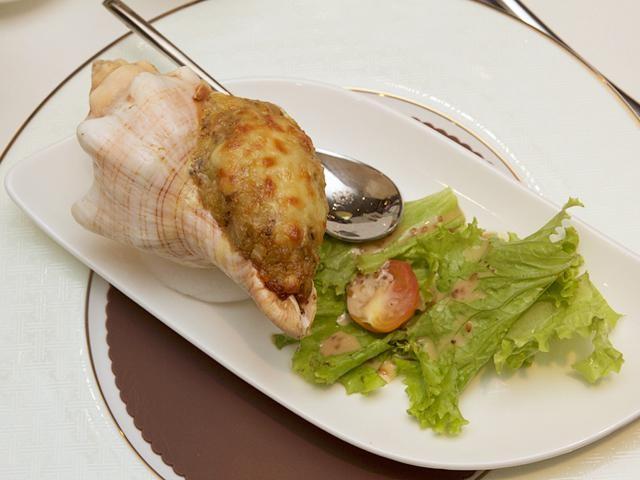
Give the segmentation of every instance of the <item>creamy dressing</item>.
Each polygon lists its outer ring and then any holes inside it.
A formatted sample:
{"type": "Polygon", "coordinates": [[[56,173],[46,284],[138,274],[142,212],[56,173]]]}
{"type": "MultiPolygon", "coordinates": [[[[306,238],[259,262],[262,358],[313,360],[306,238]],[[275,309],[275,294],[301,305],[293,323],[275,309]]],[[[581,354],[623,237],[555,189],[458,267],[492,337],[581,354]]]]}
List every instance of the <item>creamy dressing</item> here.
{"type": "Polygon", "coordinates": [[[363,246],[364,251],[371,252],[381,250],[387,246],[399,240],[420,234],[434,231],[440,224],[448,222],[462,215],[460,208],[456,208],[445,214],[432,217],[427,220],[423,223],[415,226],[401,233],[397,232],[381,240],[372,243],[364,247],[363,246]]]}
{"type": "Polygon", "coordinates": [[[428,337],[423,337],[418,340],[418,342],[421,346],[423,351],[426,352],[431,360],[435,361],[439,358],[439,353],[452,346],[457,347],[463,347],[471,336],[473,329],[473,323],[465,317],[461,317],[456,320],[455,327],[452,332],[442,337],[436,342],[428,337]]]}
{"type": "Polygon", "coordinates": [[[348,312],[356,318],[367,318],[373,320],[377,318],[380,313],[386,311],[387,296],[383,294],[389,289],[394,280],[393,274],[388,269],[388,265],[384,264],[379,271],[373,274],[363,275],[357,276],[351,283],[348,288],[347,302],[348,312]]]}
{"type": "Polygon", "coordinates": [[[432,300],[433,303],[437,303],[447,297],[447,294],[440,291],[440,289],[439,291],[435,285],[432,285],[431,291],[432,295],[433,295],[432,300]]]}
{"type": "Polygon", "coordinates": [[[463,331],[459,332],[455,335],[449,340],[449,343],[457,347],[463,347],[465,344],[468,337],[464,335],[463,331]]]}
{"type": "Polygon", "coordinates": [[[420,234],[427,233],[434,231],[440,224],[446,223],[452,220],[460,215],[460,211],[456,209],[452,211],[445,214],[432,217],[426,221],[421,226],[413,227],[406,232],[402,237],[412,236],[420,234]]]}
{"type": "Polygon", "coordinates": [[[381,363],[381,364],[377,370],[378,375],[387,383],[390,383],[397,375],[397,368],[395,364],[392,360],[388,359],[381,363]]]}
{"type": "Polygon", "coordinates": [[[438,356],[438,349],[433,341],[429,337],[424,337],[419,340],[419,344],[421,342],[423,351],[426,352],[431,360],[437,360],[438,356]]]}
{"type": "Polygon", "coordinates": [[[452,337],[449,337],[447,341],[451,344],[457,347],[463,347],[467,341],[470,337],[473,331],[473,325],[472,321],[468,320],[462,326],[452,337]]]}
{"type": "Polygon", "coordinates": [[[320,353],[324,356],[330,356],[348,353],[359,350],[361,346],[356,336],[340,331],[331,335],[320,344],[320,353]]]}
{"type": "Polygon", "coordinates": [[[336,323],[341,326],[345,326],[352,322],[352,320],[348,312],[344,312],[337,318],[336,323]]]}
{"type": "Polygon", "coordinates": [[[465,259],[470,262],[476,262],[482,258],[486,253],[488,249],[489,243],[488,241],[484,241],[479,244],[471,247],[463,251],[463,255],[465,259]]]}
{"type": "Polygon", "coordinates": [[[473,274],[469,279],[459,280],[453,285],[450,295],[455,300],[463,302],[470,302],[485,298],[486,296],[483,292],[477,289],[477,285],[479,280],[478,275],[473,274]]]}

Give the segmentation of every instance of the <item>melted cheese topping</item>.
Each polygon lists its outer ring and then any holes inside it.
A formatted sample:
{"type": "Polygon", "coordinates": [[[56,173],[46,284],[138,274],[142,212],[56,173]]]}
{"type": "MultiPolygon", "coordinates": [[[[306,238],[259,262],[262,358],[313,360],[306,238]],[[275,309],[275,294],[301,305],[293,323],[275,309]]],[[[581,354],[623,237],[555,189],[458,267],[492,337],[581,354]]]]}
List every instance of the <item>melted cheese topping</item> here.
{"type": "Polygon", "coordinates": [[[193,155],[192,176],[198,186],[202,202],[225,231],[234,245],[255,265],[266,286],[282,298],[293,295],[302,300],[307,299],[312,289],[312,280],[319,260],[318,251],[324,235],[328,208],[324,191],[325,186],[322,165],[316,157],[312,142],[292,118],[273,104],[214,93],[204,86],[195,93],[201,108],[201,125],[197,148],[193,155]]]}
{"type": "Polygon", "coordinates": [[[341,355],[339,354],[350,353],[359,350],[361,346],[357,338],[354,336],[341,331],[338,331],[330,336],[321,343],[320,348],[320,353],[324,356],[341,355]]]}

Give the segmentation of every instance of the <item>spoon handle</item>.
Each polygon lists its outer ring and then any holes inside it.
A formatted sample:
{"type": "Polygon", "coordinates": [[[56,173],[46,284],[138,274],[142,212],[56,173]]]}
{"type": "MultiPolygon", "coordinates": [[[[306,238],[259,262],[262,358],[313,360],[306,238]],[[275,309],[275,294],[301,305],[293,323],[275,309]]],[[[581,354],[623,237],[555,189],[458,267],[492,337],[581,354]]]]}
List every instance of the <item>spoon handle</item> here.
{"type": "Polygon", "coordinates": [[[210,75],[170,41],[159,32],[149,23],[123,2],[119,0],[103,0],[103,6],[108,10],[131,30],[141,36],[158,50],[180,66],[186,66],[193,70],[197,75],[212,87],[215,91],[230,95],[232,93],[210,75]]]}

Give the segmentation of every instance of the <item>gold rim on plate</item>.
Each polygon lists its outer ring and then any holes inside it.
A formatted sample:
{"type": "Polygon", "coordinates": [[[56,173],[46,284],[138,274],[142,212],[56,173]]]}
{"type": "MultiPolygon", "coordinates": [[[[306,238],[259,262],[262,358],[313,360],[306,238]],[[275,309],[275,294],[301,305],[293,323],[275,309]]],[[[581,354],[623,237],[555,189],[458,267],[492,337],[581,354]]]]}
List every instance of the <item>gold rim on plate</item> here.
{"type": "Polygon", "coordinates": [[[448,121],[468,133],[481,143],[494,154],[507,169],[510,173],[519,183],[523,181],[509,162],[492,146],[479,135],[450,116],[438,110],[409,98],[386,92],[357,87],[347,87],[347,89],[352,91],[366,94],[370,94],[382,97],[391,98],[402,102],[410,104],[429,111],[448,121]]]}

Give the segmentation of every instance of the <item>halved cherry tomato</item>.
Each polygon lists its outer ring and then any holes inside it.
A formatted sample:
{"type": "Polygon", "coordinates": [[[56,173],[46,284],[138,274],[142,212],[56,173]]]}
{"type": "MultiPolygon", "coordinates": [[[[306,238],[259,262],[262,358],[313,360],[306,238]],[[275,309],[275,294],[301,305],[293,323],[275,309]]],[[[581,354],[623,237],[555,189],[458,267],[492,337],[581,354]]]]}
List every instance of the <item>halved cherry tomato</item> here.
{"type": "Polygon", "coordinates": [[[371,331],[381,333],[387,333],[399,327],[412,317],[420,302],[418,281],[409,263],[398,260],[389,260],[376,273],[365,275],[358,275],[349,285],[347,291],[347,308],[352,319],[364,328],[371,331]]]}

